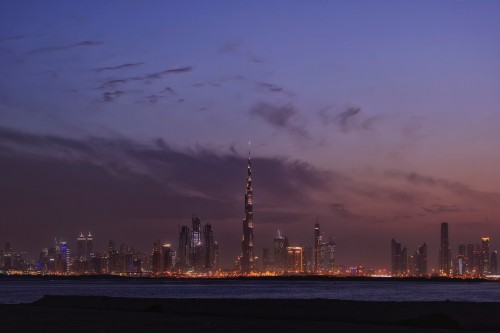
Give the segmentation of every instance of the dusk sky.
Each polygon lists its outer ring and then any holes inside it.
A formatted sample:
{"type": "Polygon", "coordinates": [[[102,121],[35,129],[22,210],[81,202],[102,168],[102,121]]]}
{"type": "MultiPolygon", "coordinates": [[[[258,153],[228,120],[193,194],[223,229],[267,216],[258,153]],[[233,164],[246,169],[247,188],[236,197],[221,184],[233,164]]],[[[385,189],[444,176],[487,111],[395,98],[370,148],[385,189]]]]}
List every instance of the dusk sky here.
{"type": "Polygon", "coordinates": [[[105,250],[109,239],[149,252],[156,238],[177,245],[177,226],[191,223],[191,213],[198,214],[203,223],[211,223],[220,244],[223,265],[227,267],[240,252],[248,141],[252,142],[256,255],[261,256],[263,247],[271,247],[277,229],[283,230],[293,245],[312,245],[314,223],[317,215],[325,238],[337,241],[337,264],[390,267],[390,239],[394,238],[412,251],[426,241],[429,247],[429,268],[437,267],[440,222],[448,221],[452,256],[457,255],[458,242],[477,243],[483,235],[491,237],[491,250],[500,248],[500,0],[385,1],[36,1],[1,1],[0,12],[0,244],[10,241],[14,249],[29,251],[28,257],[37,257],[40,249],[51,245],[54,238],[65,238],[74,249],[79,231],[93,231],[97,249],[105,250]]]}

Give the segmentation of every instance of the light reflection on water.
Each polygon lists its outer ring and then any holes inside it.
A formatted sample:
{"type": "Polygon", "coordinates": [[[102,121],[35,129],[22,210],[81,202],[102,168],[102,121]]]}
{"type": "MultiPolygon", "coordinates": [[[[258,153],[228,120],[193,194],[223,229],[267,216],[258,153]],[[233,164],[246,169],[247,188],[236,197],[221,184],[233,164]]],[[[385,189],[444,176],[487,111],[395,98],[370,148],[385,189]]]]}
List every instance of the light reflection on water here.
{"type": "Polygon", "coordinates": [[[39,299],[45,295],[81,295],[127,297],[164,298],[274,298],[307,299],[319,298],[351,300],[380,301],[444,301],[500,302],[500,283],[490,283],[402,282],[370,281],[235,281],[221,280],[202,281],[112,281],[100,280],[86,281],[42,280],[38,281],[17,280],[13,281],[0,281],[0,303],[28,303],[39,299]]]}

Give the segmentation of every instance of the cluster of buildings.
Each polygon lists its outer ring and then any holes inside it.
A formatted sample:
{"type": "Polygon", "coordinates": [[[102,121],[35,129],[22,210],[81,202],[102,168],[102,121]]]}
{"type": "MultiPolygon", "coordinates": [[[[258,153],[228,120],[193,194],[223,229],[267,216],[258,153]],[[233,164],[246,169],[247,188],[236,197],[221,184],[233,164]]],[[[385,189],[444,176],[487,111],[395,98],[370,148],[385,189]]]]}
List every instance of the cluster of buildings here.
{"type": "Polygon", "coordinates": [[[393,239],[391,241],[391,276],[404,276],[423,277],[433,275],[449,277],[482,277],[488,275],[498,275],[497,262],[497,251],[490,251],[490,237],[482,237],[481,243],[471,244],[460,243],[458,247],[458,254],[454,258],[450,249],[449,243],[448,222],[441,222],[439,256],[439,272],[429,272],[427,266],[427,245],[424,243],[412,253],[408,254],[407,249],[393,239]]]}
{"type": "MultiPolygon", "coordinates": [[[[177,246],[157,240],[153,242],[151,251],[141,252],[126,244],[116,246],[113,240],[109,241],[107,251],[95,251],[93,244],[94,239],[91,233],[80,233],[77,239],[76,251],[71,251],[67,241],[55,240],[52,246],[42,249],[37,260],[29,262],[24,259],[23,252],[14,252],[8,242],[0,253],[0,272],[48,274],[102,274],[154,276],[212,276],[245,275],[354,275],[358,276],[371,275],[387,275],[385,271],[366,270],[361,266],[347,268],[336,264],[336,245],[332,238],[324,240],[317,220],[314,226],[313,236],[314,242],[312,246],[292,246],[283,232],[279,230],[273,240],[272,248],[264,247],[261,260],[255,254],[254,248],[255,244],[253,229],[253,193],[251,160],[249,151],[244,202],[245,217],[242,222],[241,254],[235,258],[235,268],[223,271],[219,264],[220,252],[211,224],[207,223],[203,225],[199,217],[192,214],[191,226],[185,225],[179,226],[178,241],[177,246]]],[[[480,244],[460,244],[457,256],[453,257],[449,248],[448,223],[444,222],[441,225],[441,239],[439,253],[439,272],[429,272],[427,243],[424,243],[412,252],[393,239],[391,241],[391,275],[399,277],[403,276],[424,277],[435,275],[455,277],[478,277],[497,274],[497,251],[489,251],[489,238],[483,237],[480,244]]]]}
{"type": "Polygon", "coordinates": [[[323,237],[320,232],[320,226],[317,222],[314,226],[314,245],[305,247],[301,246],[290,246],[288,239],[282,232],[278,230],[273,242],[272,252],[269,248],[263,248],[262,265],[262,270],[264,273],[285,274],[321,274],[330,275],[339,273],[339,268],[336,264],[335,251],[336,244],[331,238],[327,241],[323,241],[323,237]]]}

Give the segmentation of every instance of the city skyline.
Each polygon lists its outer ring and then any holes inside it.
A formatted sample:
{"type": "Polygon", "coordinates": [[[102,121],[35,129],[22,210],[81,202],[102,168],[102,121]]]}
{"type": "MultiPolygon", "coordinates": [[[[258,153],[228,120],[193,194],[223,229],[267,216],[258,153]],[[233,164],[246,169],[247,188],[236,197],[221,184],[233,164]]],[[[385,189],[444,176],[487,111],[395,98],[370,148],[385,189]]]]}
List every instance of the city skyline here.
{"type": "Polygon", "coordinates": [[[498,42],[500,4],[492,1],[456,1],[360,2],[326,1],[313,6],[301,2],[235,3],[221,0],[208,3],[118,1],[69,3],[55,0],[0,3],[0,198],[0,244],[9,243],[35,254],[53,238],[65,237],[76,254],[75,234],[92,231],[94,248],[105,249],[109,238],[147,250],[157,238],[176,245],[179,225],[187,225],[193,212],[213,227],[221,247],[221,263],[228,267],[242,248],[242,197],[244,193],[247,142],[252,140],[253,231],[255,256],[262,257],[262,248],[271,248],[276,230],[282,230],[292,245],[314,246],[313,226],[318,216],[324,243],[334,236],[338,263],[388,267],[388,242],[393,239],[407,247],[409,255],[426,243],[429,268],[439,269],[440,223],[449,222],[449,245],[453,259],[460,242],[470,244],[489,236],[491,249],[500,249],[500,189],[498,143],[500,139],[500,46],[498,42]]]}

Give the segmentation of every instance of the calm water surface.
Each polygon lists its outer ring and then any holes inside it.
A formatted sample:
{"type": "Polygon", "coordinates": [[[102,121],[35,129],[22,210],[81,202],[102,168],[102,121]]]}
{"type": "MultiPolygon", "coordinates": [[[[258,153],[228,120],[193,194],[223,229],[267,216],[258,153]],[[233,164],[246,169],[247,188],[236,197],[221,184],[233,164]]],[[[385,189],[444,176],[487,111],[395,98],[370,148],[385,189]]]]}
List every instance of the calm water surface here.
{"type": "Polygon", "coordinates": [[[352,300],[383,301],[440,301],[444,300],[457,301],[488,302],[500,302],[500,283],[490,283],[484,282],[476,283],[414,282],[357,281],[216,281],[116,281],[97,280],[89,281],[40,280],[42,281],[16,280],[12,281],[0,281],[0,303],[9,304],[34,302],[45,295],[82,295],[128,297],[161,298],[283,298],[306,299],[318,298],[352,300]]]}

